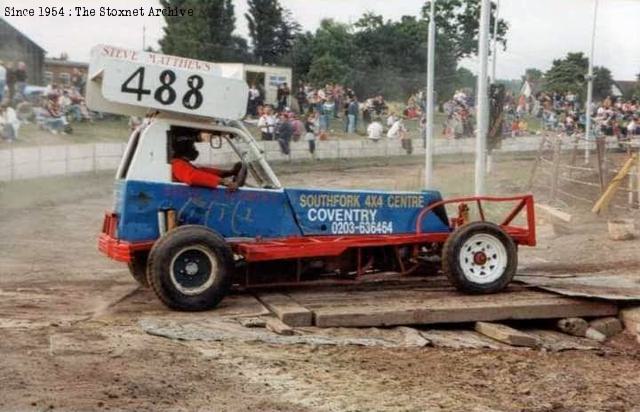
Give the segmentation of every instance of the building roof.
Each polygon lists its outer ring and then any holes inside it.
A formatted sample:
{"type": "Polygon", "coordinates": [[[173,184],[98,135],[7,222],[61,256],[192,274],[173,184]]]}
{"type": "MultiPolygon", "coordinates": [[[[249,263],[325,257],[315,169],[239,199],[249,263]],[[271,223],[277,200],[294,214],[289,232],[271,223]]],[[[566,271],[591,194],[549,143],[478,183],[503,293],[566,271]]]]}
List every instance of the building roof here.
{"type": "Polygon", "coordinates": [[[12,25],[6,20],[0,17],[0,24],[4,24],[10,29],[18,33],[20,37],[24,38],[24,39],[32,45],[39,49],[46,54],[46,50],[30,38],[25,34],[16,28],[12,25]]]}
{"type": "Polygon", "coordinates": [[[88,67],[89,65],[88,63],[68,60],[64,60],[53,58],[45,58],[45,65],[48,64],[63,66],[78,67],[88,67]]]}
{"type": "Polygon", "coordinates": [[[632,94],[634,90],[637,83],[636,81],[619,81],[617,80],[613,82],[618,86],[618,87],[623,94],[623,95],[628,96],[632,94]]]}

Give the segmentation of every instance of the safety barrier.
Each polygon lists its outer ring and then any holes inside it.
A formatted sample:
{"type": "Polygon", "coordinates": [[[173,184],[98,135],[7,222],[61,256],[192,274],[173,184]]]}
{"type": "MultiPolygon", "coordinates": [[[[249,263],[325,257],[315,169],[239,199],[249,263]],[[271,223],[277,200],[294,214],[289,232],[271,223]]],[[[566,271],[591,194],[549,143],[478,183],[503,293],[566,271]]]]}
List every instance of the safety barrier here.
{"type": "MultiPolygon", "coordinates": [[[[19,147],[0,150],[0,181],[7,181],[111,170],[116,170],[127,143],[96,143],[94,144],[61,145],[30,147],[19,147]]],[[[336,140],[316,141],[316,149],[315,158],[320,159],[340,159],[403,156],[407,155],[399,140],[382,139],[377,142],[364,138],[351,140],[336,140]]],[[[268,161],[306,160],[312,158],[306,141],[291,142],[290,156],[283,155],[276,141],[259,142],[268,161]]],[[[457,140],[437,139],[434,150],[435,155],[473,153],[475,149],[475,139],[461,139],[457,140]]],[[[501,152],[524,152],[537,150],[541,137],[537,136],[510,138],[503,141],[501,152]]],[[[209,151],[201,151],[202,163],[227,164],[234,157],[230,151],[222,150],[212,156],[209,151]]],[[[413,155],[424,155],[423,139],[413,139],[413,155]]]]}

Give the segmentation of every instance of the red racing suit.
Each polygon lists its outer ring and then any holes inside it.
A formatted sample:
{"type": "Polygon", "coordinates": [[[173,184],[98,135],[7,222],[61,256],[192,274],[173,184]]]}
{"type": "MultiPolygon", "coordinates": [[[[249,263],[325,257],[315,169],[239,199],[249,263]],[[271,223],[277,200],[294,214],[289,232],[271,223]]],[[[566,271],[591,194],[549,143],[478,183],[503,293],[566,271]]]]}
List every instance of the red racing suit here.
{"type": "Polygon", "coordinates": [[[185,183],[192,186],[199,186],[212,188],[216,188],[221,182],[220,170],[213,168],[197,167],[185,160],[179,158],[171,160],[173,180],[174,179],[179,182],[185,183]]]}

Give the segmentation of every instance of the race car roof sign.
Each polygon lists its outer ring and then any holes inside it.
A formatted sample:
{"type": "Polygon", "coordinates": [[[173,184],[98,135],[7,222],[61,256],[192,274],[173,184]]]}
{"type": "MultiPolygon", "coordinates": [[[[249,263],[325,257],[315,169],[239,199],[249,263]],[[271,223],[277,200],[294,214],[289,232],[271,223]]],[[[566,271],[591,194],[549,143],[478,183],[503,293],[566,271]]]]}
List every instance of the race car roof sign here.
{"type": "Polygon", "coordinates": [[[221,71],[214,63],[174,56],[124,49],[112,46],[100,45],[92,49],[87,92],[87,103],[92,110],[129,115],[143,115],[151,109],[185,115],[222,119],[239,119],[245,116],[248,94],[248,87],[245,81],[222,77],[221,71]]]}

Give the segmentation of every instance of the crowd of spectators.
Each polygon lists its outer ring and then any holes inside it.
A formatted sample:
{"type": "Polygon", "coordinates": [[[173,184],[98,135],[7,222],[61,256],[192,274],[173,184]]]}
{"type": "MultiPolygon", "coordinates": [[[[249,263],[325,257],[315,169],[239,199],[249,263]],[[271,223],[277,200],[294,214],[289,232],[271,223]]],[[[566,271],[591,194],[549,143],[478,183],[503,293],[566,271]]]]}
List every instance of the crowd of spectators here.
{"type": "MultiPolygon", "coordinates": [[[[521,97],[516,109],[517,116],[521,117],[527,115],[541,119],[543,130],[561,132],[567,135],[572,135],[576,133],[584,134],[585,130],[587,111],[577,95],[573,93],[548,93],[540,92],[534,98],[526,99],[521,97]]],[[[640,135],[640,104],[637,99],[627,99],[620,97],[613,97],[609,96],[598,102],[593,103],[588,111],[592,119],[594,136],[614,136],[621,140],[640,135]]]]}
{"type": "Polygon", "coordinates": [[[322,87],[315,87],[305,83],[300,83],[293,93],[286,83],[278,87],[276,105],[265,104],[264,90],[254,84],[250,85],[247,110],[249,121],[255,121],[263,140],[278,140],[284,154],[288,154],[290,142],[303,139],[309,143],[309,151],[315,153],[316,140],[326,140],[329,134],[339,131],[347,135],[365,135],[373,141],[378,141],[384,136],[391,139],[399,139],[408,152],[412,151],[405,120],[419,120],[424,114],[424,93],[420,92],[410,97],[403,109],[396,111],[391,109],[381,94],[360,100],[353,90],[340,84],[329,83],[322,87]]]}
{"type": "Polygon", "coordinates": [[[69,84],[63,86],[55,83],[50,84],[45,87],[29,86],[27,65],[23,62],[11,62],[5,63],[0,60],[0,136],[3,141],[12,142],[18,138],[21,125],[28,122],[34,122],[42,129],[54,134],[67,134],[72,132],[71,122],[91,121],[92,117],[85,103],[84,92],[86,81],[86,75],[76,68],[70,77],[69,84]]]}
{"type": "MultiPolygon", "coordinates": [[[[326,139],[329,132],[335,134],[339,126],[346,135],[360,133],[375,142],[383,138],[402,140],[404,146],[410,145],[409,133],[407,120],[420,120],[416,123],[422,132],[425,126],[425,97],[422,91],[410,96],[403,108],[394,110],[395,106],[387,103],[381,94],[360,100],[352,89],[339,84],[327,84],[319,89],[302,82],[293,93],[285,83],[278,91],[277,106],[261,105],[251,106],[251,100],[261,102],[260,91],[252,86],[250,94],[250,107],[255,107],[255,113],[263,140],[282,140],[283,153],[288,153],[289,140],[298,140],[303,136],[309,141],[326,139]],[[292,125],[293,131],[289,133],[288,123],[292,125]],[[291,102],[297,107],[291,110],[291,102]]],[[[539,127],[529,125],[537,118],[543,130],[567,134],[584,133],[586,118],[586,112],[579,96],[573,93],[540,93],[527,97],[506,91],[502,116],[502,137],[516,137],[535,133],[539,127]]],[[[630,136],[640,136],[640,105],[637,100],[628,100],[608,97],[590,108],[595,133],[624,139],[630,136]]],[[[440,110],[445,116],[442,131],[443,137],[455,139],[475,136],[475,117],[474,96],[470,89],[455,90],[452,97],[440,105],[440,110]]],[[[412,148],[406,147],[409,153],[412,148]]]]}

